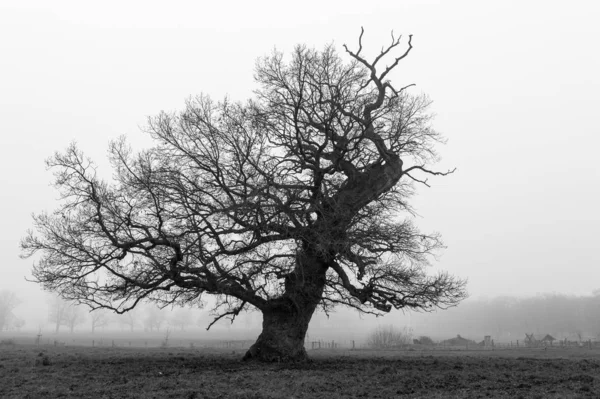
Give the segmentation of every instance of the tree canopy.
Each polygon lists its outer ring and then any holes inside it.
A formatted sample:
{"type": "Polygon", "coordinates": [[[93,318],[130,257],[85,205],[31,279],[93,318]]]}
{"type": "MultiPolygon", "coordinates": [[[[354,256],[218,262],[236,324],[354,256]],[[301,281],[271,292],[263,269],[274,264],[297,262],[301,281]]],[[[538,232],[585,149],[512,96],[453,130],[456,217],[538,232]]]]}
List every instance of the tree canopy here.
{"type": "Polygon", "coordinates": [[[409,199],[418,184],[427,184],[427,175],[448,175],[430,168],[437,160],[436,147],[444,139],[431,125],[430,100],[423,94],[411,94],[409,85],[395,87],[389,79],[392,71],[412,50],[412,35],[398,56],[401,38],[394,38],[371,62],[363,55],[362,32],[355,52],[347,47],[341,56],[331,44],[320,51],[299,44],[289,58],[277,51],[257,61],[255,72],[255,97],[245,102],[214,101],[205,94],[188,100],[180,113],[162,113],[149,119],[146,130],[157,145],[135,153],[123,137],[108,144],[114,176],[110,181],[99,178],[95,165],[74,144],[46,161],[55,174],[55,186],[63,199],[57,211],[34,215],[34,227],[21,242],[24,256],[42,254],[33,267],[33,277],[47,289],[88,305],[126,312],[144,298],[164,304],[197,304],[205,293],[217,295],[219,316],[234,316],[251,306],[263,311],[265,324],[286,325],[285,313],[307,325],[316,307],[349,306],[369,313],[385,313],[394,308],[423,309],[452,306],[465,297],[464,282],[444,272],[428,275],[429,258],[443,245],[438,234],[422,234],[414,224],[409,199]],[[379,66],[385,58],[390,60],[386,67],[379,66]]]}

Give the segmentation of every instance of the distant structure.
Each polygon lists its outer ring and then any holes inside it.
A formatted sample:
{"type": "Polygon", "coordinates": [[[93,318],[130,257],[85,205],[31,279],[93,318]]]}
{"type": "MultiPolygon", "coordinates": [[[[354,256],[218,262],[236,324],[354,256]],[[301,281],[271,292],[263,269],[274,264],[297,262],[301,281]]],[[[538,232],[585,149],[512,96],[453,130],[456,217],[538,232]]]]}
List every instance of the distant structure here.
{"type": "Polygon", "coordinates": [[[461,337],[459,333],[456,337],[457,338],[452,338],[441,342],[441,344],[448,346],[465,346],[470,345],[474,346],[478,344],[474,341],[461,337]]]}
{"type": "Polygon", "coordinates": [[[556,339],[549,334],[543,336],[539,335],[535,337],[533,333],[529,334],[525,333],[526,337],[524,341],[525,345],[529,347],[549,346],[553,346],[553,343],[556,339]]]}

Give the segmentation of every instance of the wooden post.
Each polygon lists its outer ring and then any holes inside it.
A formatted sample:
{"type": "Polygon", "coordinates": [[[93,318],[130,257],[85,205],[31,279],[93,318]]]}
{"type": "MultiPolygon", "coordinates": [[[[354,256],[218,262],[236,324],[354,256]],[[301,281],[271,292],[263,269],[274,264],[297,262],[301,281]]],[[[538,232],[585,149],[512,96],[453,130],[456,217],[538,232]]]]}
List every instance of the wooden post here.
{"type": "Polygon", "coordinates": [[[355,348],[355,342],[356,341],[352,340],[352,350],[356,349],[355,348]]]}
{"type": "Polygon", "coordinates": [[[92,343],[92,347],[95,347],[95,340],[93,340],[92,343]]]}

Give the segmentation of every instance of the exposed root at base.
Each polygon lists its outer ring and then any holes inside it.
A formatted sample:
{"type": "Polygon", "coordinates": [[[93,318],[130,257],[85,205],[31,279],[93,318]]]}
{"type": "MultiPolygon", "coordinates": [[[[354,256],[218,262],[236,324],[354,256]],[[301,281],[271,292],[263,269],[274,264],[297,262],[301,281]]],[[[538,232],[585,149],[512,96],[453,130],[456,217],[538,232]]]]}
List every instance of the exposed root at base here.
{"type": "Polygon", "coordinates": [[[310,360],[304,348],[294,355],[286,354],[279,350],[262,346],[255,343],[248,350],[242,359],[244,361],[255,361],[267,363],[272,363],[276,362],[280,363],[301,362],[306,362],[310,360]]]}

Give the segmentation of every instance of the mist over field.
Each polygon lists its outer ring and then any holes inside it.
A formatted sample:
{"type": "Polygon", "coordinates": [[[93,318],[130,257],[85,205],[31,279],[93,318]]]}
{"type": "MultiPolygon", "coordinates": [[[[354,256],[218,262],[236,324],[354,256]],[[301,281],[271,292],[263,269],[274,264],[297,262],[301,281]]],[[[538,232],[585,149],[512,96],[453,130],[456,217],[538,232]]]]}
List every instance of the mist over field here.
{"type": "MultiPolygon", "coordinates": [[[[352,340],[357,347],[366,347],[370,335],[378,328],[392,328],[416,340],[425,335],[438,342],[459,336],[478,342],[488,335],[497,343],[523,343],[527,333],[539,338],[549,334],[557,340],[566,340],[574,342],[600,341],[600,295],[570,296],[555,293],[524,297],[469,298],[455,308],[426,313],[408,312],[395,312],[384,317],[376,317],[341,308],[328,314],[320,311],[313,316],[308,332],[307,345],[314,341],[330,342],[335,341],[339,346],[352,347],[352,340]]],[[[87,306],[76,306],[76,318],[72,332],[68,317],[62,320],[56,330],[56,298],[48,295],[45,303],[34,306],[24,302],[14,308],[13,316],[0,332],[0,337],[26,337],[34,342],[38,334],[42,334],[42,341],[53,343],[57,339],[61,342],[80,345],[111,345],[116,340],[118,346],[160,346],[167,338],[172,346],[199,346],[227,347],[227,341],[242,341],[249,345],[260,334],[262,319],[260,312],[247,312],[236,317],[233,323],[223,318],[206,330],[215,318],[208,305],[201,309],[181,308],[167,308],[160,310],[153,305],[144,305],[123,315],[102,311],[89,312],[87,306]],[[22,326],[15,325],[14,320],[22,320],[22,326]]]]}

